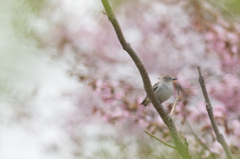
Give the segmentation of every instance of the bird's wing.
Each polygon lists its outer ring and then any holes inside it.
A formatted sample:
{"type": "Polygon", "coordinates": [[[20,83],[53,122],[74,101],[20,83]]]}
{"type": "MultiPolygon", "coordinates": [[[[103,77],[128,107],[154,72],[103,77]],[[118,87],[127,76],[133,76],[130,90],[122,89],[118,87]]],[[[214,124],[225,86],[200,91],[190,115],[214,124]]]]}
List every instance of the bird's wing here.
{"type": "MultiPolygon", "coordinates": [[[[147,105],[151,102],[147,95],[146,96],[142,102],[143,103],[139,103],[145,106],[147,105]]],[[[159,83],[160,83],[162,82],[158,82],[154,84],[152,88],[153,88],[154,92],[156,91],[159,85],[159,83]]]]}
{"type": "Polygon", "coordinates": [[[159,85],[159,83],[162,83],[160,81],[156,83],[153,85],[153,90],[156,91],[159,85]]]}

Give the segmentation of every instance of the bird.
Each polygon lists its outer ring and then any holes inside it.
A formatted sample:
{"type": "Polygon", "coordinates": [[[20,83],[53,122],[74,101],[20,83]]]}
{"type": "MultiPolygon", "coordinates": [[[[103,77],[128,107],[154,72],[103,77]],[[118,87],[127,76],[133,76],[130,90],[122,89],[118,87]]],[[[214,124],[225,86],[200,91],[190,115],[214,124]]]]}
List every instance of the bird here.
{"type": "MultiPolygon", "coordinates": [[[[172,83],[174,80],[177,80],[177,78],[172,77],[168,75],[163,75],[159,80],[158,82],[153,85],[153,89],[156,96],[160,103],[162,103],[169,99],[171,96],[173,92],[173,88],[172,83]]],[[[150,103],[151,103],[151,102],[147,95],[146,96],[142,102],[142,103],[139,104],[146,106],[150,103]]]]}

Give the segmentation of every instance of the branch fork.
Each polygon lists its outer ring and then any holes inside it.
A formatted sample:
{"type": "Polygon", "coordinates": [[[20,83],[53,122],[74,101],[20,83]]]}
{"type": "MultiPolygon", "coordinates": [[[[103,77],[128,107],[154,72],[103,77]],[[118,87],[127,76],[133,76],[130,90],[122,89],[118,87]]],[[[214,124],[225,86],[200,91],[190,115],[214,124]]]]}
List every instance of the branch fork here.
{"type": "Polygon", "coordinates": [[[157,111],[168,128],[174,141],[176,145],[175,146],[178,153],[185,159],[190,159],[193,157],[191,157],[186,149],[186,145],[183,140],[179,134],[175,125],[171,118],[171,117],[165,110],[156,97],[154,92],[152,88],[152,85],[147,72],[143,64],[135,52],[132,48],[130,44],[126,41],[121,29],[121,28],[113,12],[108,0],[101,0],[104,7],[109,20],[112,24],[117,35],[118,39],[122,46],[125,51],[127,52],[134,62],[140,73],[143,80],[144,87],[147,94],[153,105],[157,111]]]}

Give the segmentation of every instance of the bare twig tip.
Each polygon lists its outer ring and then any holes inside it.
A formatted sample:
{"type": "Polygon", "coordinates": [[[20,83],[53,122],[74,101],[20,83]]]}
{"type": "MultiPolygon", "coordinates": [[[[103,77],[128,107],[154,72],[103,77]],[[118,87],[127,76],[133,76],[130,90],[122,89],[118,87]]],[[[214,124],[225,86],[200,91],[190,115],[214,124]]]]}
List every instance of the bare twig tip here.
{"type": "Polygon", "coordinates": [[[199,66],[197,66],[197,68],[199,73],[199,77],[202,77],[201,71],[201,67],[199,66]]]}

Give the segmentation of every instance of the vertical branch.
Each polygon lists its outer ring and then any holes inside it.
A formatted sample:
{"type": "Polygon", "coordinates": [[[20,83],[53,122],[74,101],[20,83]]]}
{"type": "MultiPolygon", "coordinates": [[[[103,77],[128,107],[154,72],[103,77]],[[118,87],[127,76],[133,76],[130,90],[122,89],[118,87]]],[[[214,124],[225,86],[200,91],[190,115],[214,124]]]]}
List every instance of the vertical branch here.
{"type": "Polygon", "coordinates": [[[228,159],[232,159],[233,157],[229,147],[228,146],[223,135],[220,132],[218,128],[214,117],[213,110],[210,100],[208,96],[208,95],[205,84],[204,79],[201,72],[201,68],[202,67],[198,66],[197,67],[199,74],[199,82],[201,86],[203,94],[205,99],[206,105],[206,109],[212,125],[212,127],[215,133],[217,141],[221,144],[226,154],[228,159]]]}
{"type": "Polygon", "coordinates": [[[174,104],[170,113],[170,116],[172,116],[174,112],[179,101],[179,85],[177,88],[177,97],[174,104]]]}
{"type": "Polygon", "coordinates": [[[177,152],[185,159],[191,159],[191,156],[189,155],[188,148],[186,144],[182,139],[179,134],[174,123],[172,119],[169,115],[168,113],[159,102],[156,97],[152,88],[152,85],[146,70],[143,64],[129,43],[127,43],[123,34],[120,26],[113,12],[108,0],[102,0],[102,3],[106,11],[109,20],[112,24],[119,40],[123,48],[130,56],[134,62],[140,73],[143,80],[144,87],[147,94],[153,105],[164,122],[167,126],[175,143],[177,152]]]}

